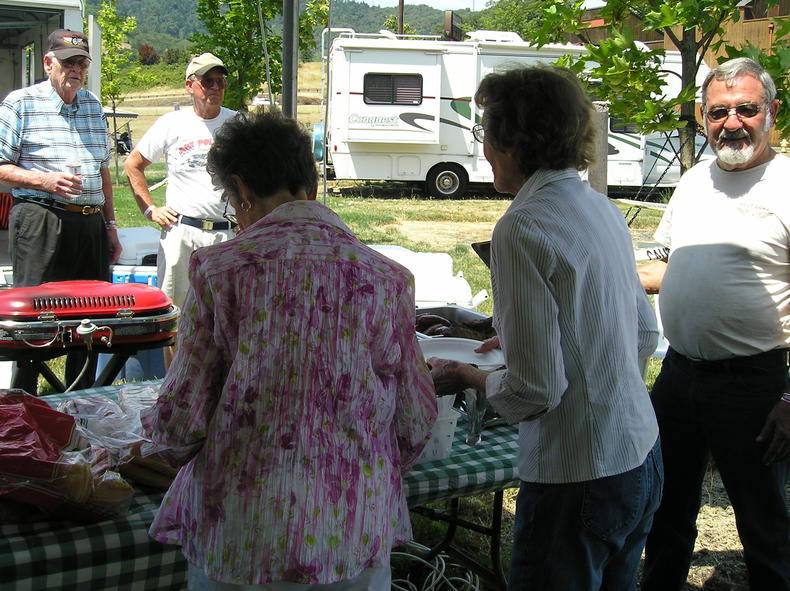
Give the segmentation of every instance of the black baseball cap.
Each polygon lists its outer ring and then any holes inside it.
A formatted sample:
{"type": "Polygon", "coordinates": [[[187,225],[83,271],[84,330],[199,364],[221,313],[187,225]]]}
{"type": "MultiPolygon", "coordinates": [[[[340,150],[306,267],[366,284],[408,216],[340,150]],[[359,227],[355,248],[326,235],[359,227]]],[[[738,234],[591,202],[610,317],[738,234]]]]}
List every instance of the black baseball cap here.
{"type": "Polygon", "coordinates": [[[82,56],[91,58],[88,43],[86,38],[82,33],[73,31],[66,29],[56,29],[48,36],[48,51],[54,54],[56,58],[63,60],[75,56],[82,56]]]}

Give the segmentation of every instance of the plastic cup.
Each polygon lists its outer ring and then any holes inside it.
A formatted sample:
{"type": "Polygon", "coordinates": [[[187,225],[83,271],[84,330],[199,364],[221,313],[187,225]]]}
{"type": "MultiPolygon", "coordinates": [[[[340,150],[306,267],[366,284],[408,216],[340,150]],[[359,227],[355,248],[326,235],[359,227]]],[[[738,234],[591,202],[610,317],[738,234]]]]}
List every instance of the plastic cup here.
{"type": "MultiPolygon", "coordinates": [[[[65,164],[66,172],[76,176],[80,177],[80,183],[81,181],[81,170],[82,166],[80,162],[76,160],[68,160],[65,164]]],[[[76,193],[71,196],[74,197],[78,196],[76,193]]]]}
{"type": "Polygon", "coordinates": [[[81,173],[81,163],[78,161],[67,161],[65,165],[67,172],[71,174],[79,176],[81,173]]]}

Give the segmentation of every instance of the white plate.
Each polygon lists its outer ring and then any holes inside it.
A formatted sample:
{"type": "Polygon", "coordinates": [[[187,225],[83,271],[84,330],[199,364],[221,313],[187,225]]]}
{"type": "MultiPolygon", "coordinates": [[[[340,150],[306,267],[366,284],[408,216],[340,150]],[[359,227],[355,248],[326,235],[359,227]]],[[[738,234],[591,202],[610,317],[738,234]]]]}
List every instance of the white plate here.
{"type": "Polygon", "coordinates": [[[504,364],[504,357],[501,349],[493,349],[484,353],[478,353],[474,350],[482,344],[478,340],[450,337],[437,337],[418,341],[425,358],[435,357],[457,361],[464,363],[472,363],[483,369],[490,369],[498,367],[504,364]]]}

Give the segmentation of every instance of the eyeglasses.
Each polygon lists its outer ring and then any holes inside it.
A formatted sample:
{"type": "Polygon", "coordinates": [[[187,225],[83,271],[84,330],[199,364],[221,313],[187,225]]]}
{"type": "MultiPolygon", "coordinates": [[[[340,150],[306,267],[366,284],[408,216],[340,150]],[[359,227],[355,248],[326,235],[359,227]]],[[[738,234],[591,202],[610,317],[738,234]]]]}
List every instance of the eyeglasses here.
{"type": "Polygon", "coordinates": [[[63,68],[69,69],[73,69],[86,70],[90,67],[91,60],[84,57],[76,57],[63,60],[58,60],[60,64],[63,68]]]}
{"type": "Polygon", "coordinates": [[[485,137],[485,130],[483,124],[477,124],[473,126],[471,131],[474,138],[477,142],[484,143],[485,137]]]}
{"type": "Polygon", "coordinates": [[[223,191],[221,198],[225,203],[225,207],[222,216],[225,219],[231,224],[231,228],[234,229],[238,226],[237,218],[235,214],[229,214],[228,211],[229,199],[227,191],[223,191]]]}
{"type": "Polygon", "coordinates": [[[227,79],[224,77],[204,77],[200,78],[197,78],[200,84],[206,89],[210,89],[216,87],[221,90],[227,87],[227,79]]]}
{"type": "Polygon", "coordinates": [[[709,121],[720,121],[726,119],[735,113],[739,119],[752,118],[762,111],[762,106],[755,103],[744,103],[731,108],[725,107],[716,107],[705,112],[709,121]]]}

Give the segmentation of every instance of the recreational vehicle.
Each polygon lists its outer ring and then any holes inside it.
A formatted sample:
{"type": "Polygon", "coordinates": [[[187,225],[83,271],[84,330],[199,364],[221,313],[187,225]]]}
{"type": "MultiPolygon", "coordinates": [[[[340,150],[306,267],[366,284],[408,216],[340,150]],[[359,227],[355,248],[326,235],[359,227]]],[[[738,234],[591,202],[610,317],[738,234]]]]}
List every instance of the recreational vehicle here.
{"type": "MultiPolygon", "coordinates": [[[[483,154],[482,145],[473,140],[471,129],[481,118],[472,98],[480,81],[487,74],[521,64],[551,63],[564,55],[581,56],[586,52],[582,45],[554,44],[537,47],[525,42],[514,32],[478,31],[469,33],[466,41],[445,41],[434,38],[399,36],[383,31],[379,34],[360,34],[345,28],[331,43],[328,59],[326,158],[331,161],[335,178],[342,179],[425,181],[428,194],[437,197],[452,197],[461,194],[468,183],[493,183],[493,172],[483,154]]],[[[663,135],[642,136],[624,122],[611,119],[609,125],[608,185],[618,187],[639,187],[646,183],[671,186],[679,179],[679,166],[670,142],[663,135]]],[[[668,53],[664,68],[680,72],[679,55],[668,53]]]]}
{"type": "MultiPolygon", "coordinates": [[[[0,101],[11,91],[37,83],[46,77],[43,67],[43,58],[48,46],[48,37],[51,31],[62,28],[83,32],[82,0],[0,0],[0,83],[0,101]]],[[[100,43],[91,43],[92,62],[88,74],[88,83],[86,87],[100,97],[100,43]]],[[[89,39],[100,39],[99,29],[92,17],[89,17],[89,39]]],[[[7,191],[7,187],[0,185],[0,191],[7,191]]]]}
{"type": "MultiPolygon", "coordinates": [[[[63,28],[83,32],[82,0],[0,0],[0,81],[0,99],[4,97],[12,90],[32,85],[45,77],[43,69],[43,56],[47,49],[48,34],[54,29],[63,28]]],[[[89,74],[89,89],[98,96],[99,69],[93,70],[100,64],[100,45],[91,44],[92,64],[89,74]]],[[[92,30],[87,32],[89,39],[99,35],[92,30]]]]}

